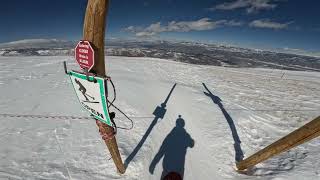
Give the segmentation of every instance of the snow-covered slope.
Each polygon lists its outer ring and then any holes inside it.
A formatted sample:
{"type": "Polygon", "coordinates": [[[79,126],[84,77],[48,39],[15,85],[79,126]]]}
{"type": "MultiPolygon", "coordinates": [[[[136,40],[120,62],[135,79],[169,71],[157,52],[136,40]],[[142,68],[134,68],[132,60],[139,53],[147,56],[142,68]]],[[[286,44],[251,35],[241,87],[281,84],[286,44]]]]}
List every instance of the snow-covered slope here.
{"type": "MultiPolygon", "coordinates": [[[[168,168],[183,168],[176,161],[184,162],[184,179],[189,180],[236,179],[308,179],[320,179],[319,138],[289,151],[258,165],[250,175],[239,174],[234,170],[235,158],[240,158],[242,153],[246,157],[309,121],[319,115],[320,105],[320,73],[257,69],[228,68],[187,64],[159,59],[143,58],[106,57],[107,68],[116,85],[118,98],[116,104],[134,119],[134,129],[127,131],[119,129],[117,140],[123,160],[129,164],[125,175],[117,174],[112,161],[99,135],[94,121],[87,119],[57,118],[44,116],[75,116],[88,117],[88,113],[81,109],[68,78],[63,71],[62,61],[67,60],[70,69],[79,69],[72,57],[51,57],[0,57],[1,68],[0,73],[0,179],[122,179],[126,180],[139,179],[159,180],[164,166],[168,168]],[[168,97],[163,119],[155,117],[152,112],[165,101],[168,97]],[[154,164],[154,174],[149,173],[150,164],[155,157],[162,157],[158,152],[165,153],[165,160],[154,164]],[[5,114],[45,115],[40,118],[33,116],[9,117],[5,114]],[[177,82],[177,84],[169,97],[169,92],[177,82]],[[185,126],[181,127],[181,118],[185,121],[185,126]],[[176,128],[177,118],[179,123],[176,128]],[[183,155],[186,148],[185,158],[183,155]]],[[[127,127],[131,124],[117,112],[117,125],[127,127]]]]}

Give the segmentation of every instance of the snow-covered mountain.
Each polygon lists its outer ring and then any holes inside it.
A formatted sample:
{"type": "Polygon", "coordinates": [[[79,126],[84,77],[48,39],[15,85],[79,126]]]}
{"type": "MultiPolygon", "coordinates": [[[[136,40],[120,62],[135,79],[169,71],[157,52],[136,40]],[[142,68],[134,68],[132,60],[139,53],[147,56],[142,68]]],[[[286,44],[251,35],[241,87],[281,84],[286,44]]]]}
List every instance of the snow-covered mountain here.
{"type": "Polygon", "coordinates": [[[11,42],[3,43],[0,44],[0,49],[30,49],[45,48],[49,49],[54,48],[66,48],[73,47],[75,43],[71,41],[62,40],[54,39],[27,39],[23,40],[20,40],[11,42]]]}
{"type": "MultiPolygon", "coordinates": [[[[223,45],[207,44],[191,42],[165,41],[141,41],[133,40],[107,39],[105,50],[107,55],[112,56],[139,57],[148,57],[166,59],[194,64],[205,65],[209,65],[229,67],[240,67],[263,68],[311,71],[320,71],[320,58],[318,57],[305,56],[254,49],[243,48],[223,45]]],[[[36,39],[38,40],[25,40],[2,44],[0,44],[0,56],[48,56],[67,55],[72,56],[74,52],[73,48],[75,47],[76,42],[55,40],[36,39]]]]}
{"type": "MultiPolygon", "coordinates": [[[[244,180],[264,179],[277,180],[315,180],[320,178],[320,139],[318,138],[273,158],[258,165],[247,175],[235,171],[235,159],[243,155],[247,157],[318,116],[320,111],[320,73],[267,69],[230,68],[204,65],[197,65],[161,59],[133,57],[106,57],[107,73],[112,77],[117,89],[117,100],[115,104],[134,120],[134,129],[127,131],[119,129],[116,137],[122,157],[128,166],[125,175],[117,174],[113,163],[99,134],[94,120],[90,119],[88,113],[81,108],[69,79],[64,73],[62,61],[67,60],[69,69],[80,69],[71,56],[32,57],[0,57],[1,68],[0,75],[0,179],[76,179],[83,180],[94,179],[109,180],[113,179],[128,180],[159,180],[164,168],[177,169],[184,172],[184,179],[189,180],[237,179],[244,180]],[[163,119],[153,111],[158,108],[162,109],[163,119]]],[[[116,124],[122,127],[130,127],[130,123],[116,111],[116,124]]]]}

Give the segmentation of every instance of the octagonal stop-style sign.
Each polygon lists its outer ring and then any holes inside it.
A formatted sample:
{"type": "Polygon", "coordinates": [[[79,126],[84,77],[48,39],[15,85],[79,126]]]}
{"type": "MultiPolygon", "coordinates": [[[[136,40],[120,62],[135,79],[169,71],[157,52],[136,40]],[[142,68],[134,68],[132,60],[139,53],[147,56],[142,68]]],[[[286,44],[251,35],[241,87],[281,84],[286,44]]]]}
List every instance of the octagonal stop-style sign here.
{"type": "Polygon", "coordinates": [[[80,66],[82,69],[86,69],[89,71],[91,70],[94,65],[94,50],[91,45],[89,41],[86,41],[82,40],[81,42],[80,40],[75,48],[75,58],[77,62],[80,66]]]}

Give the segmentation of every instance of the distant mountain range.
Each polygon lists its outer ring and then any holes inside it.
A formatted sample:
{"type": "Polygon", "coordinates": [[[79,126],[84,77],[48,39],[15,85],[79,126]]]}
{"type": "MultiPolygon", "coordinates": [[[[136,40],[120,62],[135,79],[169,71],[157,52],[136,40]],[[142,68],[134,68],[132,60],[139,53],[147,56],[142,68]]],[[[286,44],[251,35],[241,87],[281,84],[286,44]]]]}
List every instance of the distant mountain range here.
{"type": "Polygon", "coordinates": [[[0,44],[0,49],[21,49],[40,48],[69,48],[74,46],[75,42],[62,40],[52,39],[25,39],[27,40],[22,40],[5,43],[0,44]]]}
{"type": "MultiPolygon", "coordinates": [[[[166,59],[193,64],[223,66],[228,67],[259,68],[271,68],[292,70],[315,71],[320,71],[320,58],[316,57],[277,52],[235,47],[222,45],[207,44],[191,42],[163,41],[158,40],[154,41],[122,40],[118,39],[108,39],[105,49],[106,55],[113,56],[144,57],[150,57],[166,59]]],[[[0,44],[0,56],[51,56],[68,55],[72,56],[74,53],[74,48],[77,42],[52,39],[29,39],[27,40],[23,40],[0,44]]]]}

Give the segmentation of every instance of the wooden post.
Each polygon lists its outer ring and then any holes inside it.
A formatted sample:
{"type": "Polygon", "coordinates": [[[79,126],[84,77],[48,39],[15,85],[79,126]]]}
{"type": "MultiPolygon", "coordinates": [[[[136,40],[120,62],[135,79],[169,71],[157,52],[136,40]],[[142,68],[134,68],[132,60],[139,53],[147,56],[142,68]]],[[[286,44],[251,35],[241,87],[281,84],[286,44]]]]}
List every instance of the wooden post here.
{"type": "MultiPolygon", "coordinates": [[[[107,10],[109,4],[109,0],[88,0],[85,18],[84,20],[83,35],[83,40],[87,40],[91,42],[95,49],[95,64],[91,71],[95,73],[100,76],[105,77],[106,75],[104,56],[104,47],[105,31],[107,10]]],[[[125,168],[120,155],[116,139],[114,138],[105,141],[106,144],[109,150],[113,160],[117,168],[118,172],[122,174],[125,173],[125,168]]],[[[107,125],[96,120],[97,125],[101,134],[113,134],[114,130],[113,128],[107,125]]]]}
{"type": "Polygon", "coordinates": [[[280,153],[288,150],[299,145],[317,137],[320,136],[320,116],[315,119],[298,129],[268,146],[249,157],[241,161],[236,164],[236,165],[239,171],[244,170],[249,168],[280,153]]]}

